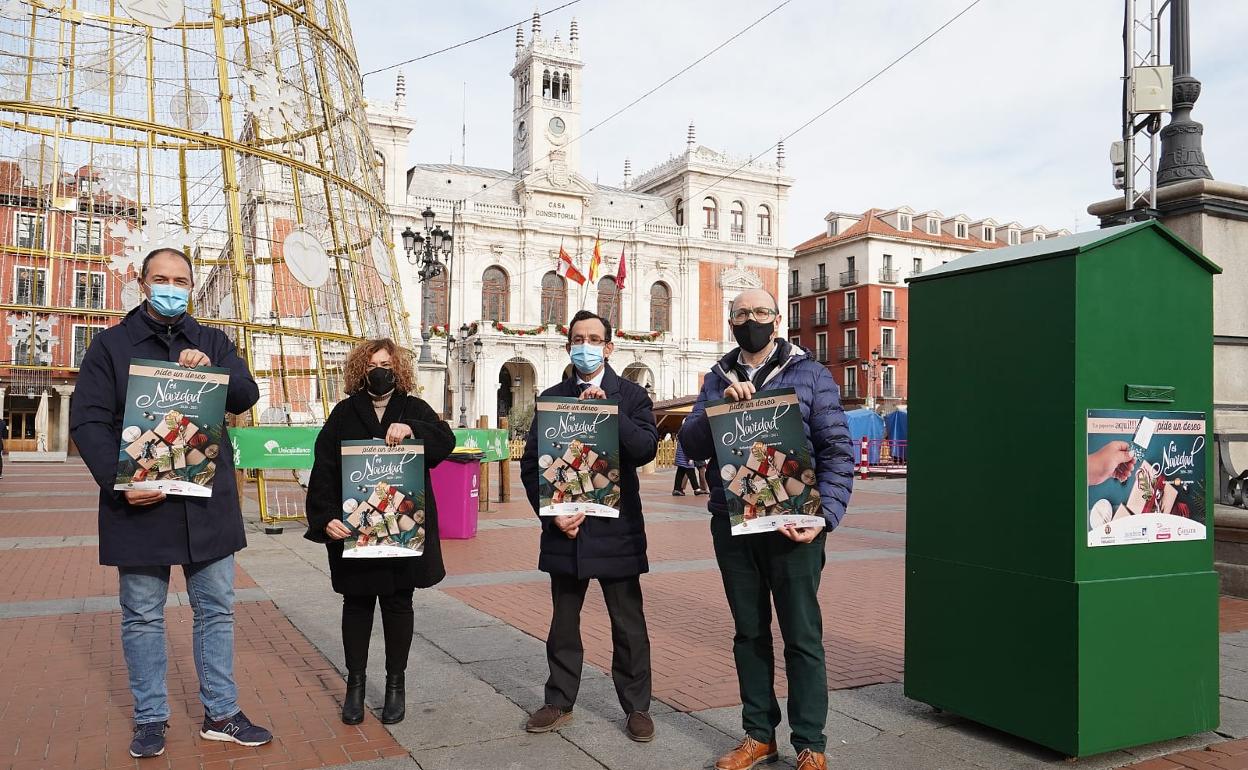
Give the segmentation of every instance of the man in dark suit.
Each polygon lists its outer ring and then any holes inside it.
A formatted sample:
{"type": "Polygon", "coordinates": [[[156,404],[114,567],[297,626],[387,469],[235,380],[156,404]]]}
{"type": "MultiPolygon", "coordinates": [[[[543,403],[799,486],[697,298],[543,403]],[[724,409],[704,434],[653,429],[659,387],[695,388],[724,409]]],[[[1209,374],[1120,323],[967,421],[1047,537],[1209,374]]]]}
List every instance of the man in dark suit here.
{"type": "MultiPolygon", "coordinates": [[[[606,361],[613,350],[609,321],[582,309],[569,323],[567,347],[575,370],[567,379],[543,392],[543,396],[576,397],[582,399],[613,399],[619,402],[620,510],[619,518],[587,517],[583,514],[542,518],[540,569],[550,574],[553,614],[546,647],[550,673],[545,688],[545,705],[531,716],[525,728],[534,733],[550,732],[570,722],[580,682],[583,654],[580,627],[581,610],[590,579],[598,579],[612,624],[613,654],[612,675],[619,701],[627,717],[625,730],[631,739],[644,743],[653,739],[655,728],[649,712],[651,697],[650,646],[643,609],[639,575],[648,571],[645,534],[637,470],[656,456],[658,435],[650,398],[641,386],[619,377],[606,361]]],[[[536,418],[531,425],[521,465],[522,480],[534,512],[540,510],[536,418]]]]}
{"type": "Polygon", "coordinates": [[[168,496],[159,490],[115,491],[130,361],[136,358],[166,361],[188,368],[215,366],[230,370],[225,403],[227,412],[241,414],[258,401],[258,386],[230,339],[219,329],[201,326],[186,310],[193,283],[192,262],[178,249],[160,248],[145,256],[140,275],[145,300],[118,324],[95,335],[83,359],[70,408],[70,431],[83,459],[99,487],[99,563],[118,567],[122,650],[125,657],[134,704],[135,733],[130,748],[131,757],[155,757],[165,752],[165,731],[171,714],[166,681],[168,652],[165,634],[165,610],[172,564],[182,566],[193,611],[193,641],[204,719],[200,734],[204,739],[257,746],[273,740],[269,730],[251,723],[239,707],[234,671],[234,553],[247,546],[230,450],[216,455],[211,497],[168,496]]]}

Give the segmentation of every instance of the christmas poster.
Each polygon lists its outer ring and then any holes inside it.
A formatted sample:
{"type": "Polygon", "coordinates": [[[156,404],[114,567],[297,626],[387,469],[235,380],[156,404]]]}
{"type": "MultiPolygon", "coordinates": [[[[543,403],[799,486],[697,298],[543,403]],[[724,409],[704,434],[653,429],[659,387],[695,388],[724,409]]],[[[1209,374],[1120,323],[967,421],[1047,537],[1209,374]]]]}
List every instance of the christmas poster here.
{"type": "Polygon", "coordinates": [[[1116,410],[1088,410],[1087,427],[1088,476],[1088,546],[1093,547],[1203,540],[1207,537],[1206,432],[1206,413],[1197,412],[1116,410]]]}
{"type": "Polygon", "coordinates": [[[426,498],[423,441],[406,440],[395,446],[389,446],[381,439],[341,441],[342,504],[343,520],[353,535],[344,541],[344,558],[418,557],[423,553],[426,533],[425,504],[426,498]]]}
{"type": "Polygon", "coordinates": [[[115,491],[152,490],[171,495],[210,497],[225,433],[225,403],[229,379],[229,369],[210,367],[187,368],[165,361],[134,359],[130,363],[115,491]]]}
{"type": "Polygon", "coordinates": [[[584,515],[615,518],[619,516],[620,490],[620,464],[618,410],[618,401],[549,397],[538,397],[536,408],[539,476],[540,516],[584,515]]]}
{"type": "Polygon", "coordinates": [[[800,528],[826,526],[812,460],[807,443],[798,399],[793,389],[785,388],[758,393],[752,399],[744,401],[721,400],[708,403],[706,409],[713,437],[731,523],[733,536],[769,532],[790,524],[800,528]]]}

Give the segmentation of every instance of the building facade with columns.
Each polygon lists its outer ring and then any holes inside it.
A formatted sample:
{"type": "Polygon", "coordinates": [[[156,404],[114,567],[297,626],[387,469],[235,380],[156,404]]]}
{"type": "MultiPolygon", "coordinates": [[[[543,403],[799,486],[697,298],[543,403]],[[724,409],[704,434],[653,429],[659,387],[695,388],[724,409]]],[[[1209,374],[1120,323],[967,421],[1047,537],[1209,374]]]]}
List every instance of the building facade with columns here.
{"type": "Polygon", "coordinates": [[[691,124],[683,151],[635,176],[627,159],[622,183],[614,187],[588,181],[580,166],[581,109],[584,98],[578,28],[574,19],[567,40],[542,35],[540,17],[535,14],[529,38],[518,28],[513,69],[512,170],[421,162],[401,172],[412,122],[405,117],[401,85],[393,104],[369,106],[370,126],[396,230],[420,227],[420,212],[432,208],[440,227],[452,229],[454,245],[445,272],[423,284],[395,247],[415,345],[427,338],[434,364],[420,367],[425,398],[454,420],[462,412],[471,423],[486,415],[491,425],[514,410],[530,408],[537,393],[564,377],[569,366],[564,325],[578,309],[587,308],[611,319],[617,331],[611,363],[618,373],[646,387],[656,400],[695,394],[711,365],[734,345],[727,321],[728,301],[745,288],[765,288],[786,302],[784,281],[792,251],[785,247],[785,210],[792,179],[786,175],[782,145],[773,163],[736,158],[700,145],[691,124]],[[555,270],[561,248],[586,275],[596,243],[603,257],[598,276],[582,285],[563,279],[555,270]],[[622,288],[616,281],[621,259],[627,266],[622,288]]]}

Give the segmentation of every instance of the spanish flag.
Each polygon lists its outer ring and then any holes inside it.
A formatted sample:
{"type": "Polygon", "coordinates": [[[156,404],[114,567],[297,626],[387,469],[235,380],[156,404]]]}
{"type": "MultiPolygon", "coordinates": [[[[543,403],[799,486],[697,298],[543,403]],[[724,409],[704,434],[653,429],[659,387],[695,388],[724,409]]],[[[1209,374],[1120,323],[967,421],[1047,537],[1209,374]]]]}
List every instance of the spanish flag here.
{"type": "Polygon", "coordinates": [[[600,240],[596,239],[593,254],[589,267],[589,282],[596,283],[599,277],[602,259],[601,250],[601,244],[600,240]]]}

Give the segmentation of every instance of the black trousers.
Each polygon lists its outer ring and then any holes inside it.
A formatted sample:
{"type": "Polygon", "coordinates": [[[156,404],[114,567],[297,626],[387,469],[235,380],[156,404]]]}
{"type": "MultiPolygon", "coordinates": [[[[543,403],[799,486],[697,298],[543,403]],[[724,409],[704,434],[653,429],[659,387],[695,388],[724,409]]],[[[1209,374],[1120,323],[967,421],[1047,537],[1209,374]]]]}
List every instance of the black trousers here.
{"type": "Polygon", "coordinates": [[[686,478],[689,479],[694,491],[696,492],[701,490],[698,472],[696,468],[689,468],[677,466],[674,480],[673,491],[683,491],[686,478]]]}
{"type": "Polygon", "coordinates": [[[414,616],[412,603],[414,591],[410,589],[383,596],[343,596],[342,633],[344,651],[348,672],[355,673],[364,673],[367,667],[369,644],[372,630],[375,604],[380,604],[385,644],[385,669],[388,674],[405,673],[413,634],[414,616]]]}
{"type": "MultiPolygon", "coordinates": [[[[619,701],[626,714],[650,709],[652,684],[649,640],[644,614],[639,575],[625,578],[599,579],[612,627],[613,652],[611,673],[619,701]]],[[[545,702],[569,711],[575,703],[579,689],[584,653],[580,630],[581,612],[589,581],[562,575],[551,575],[553,614],[547,641],[547,653],[550,675],[545,687],[545,702]]]]}

